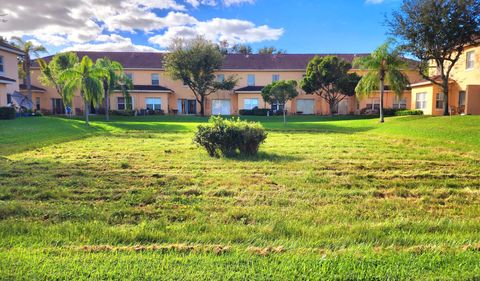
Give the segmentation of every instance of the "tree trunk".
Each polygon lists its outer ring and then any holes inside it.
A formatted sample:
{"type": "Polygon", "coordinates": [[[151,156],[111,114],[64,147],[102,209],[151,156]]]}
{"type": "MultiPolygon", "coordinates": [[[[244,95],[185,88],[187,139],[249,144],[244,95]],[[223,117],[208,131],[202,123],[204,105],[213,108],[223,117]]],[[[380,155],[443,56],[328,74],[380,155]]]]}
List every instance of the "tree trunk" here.
{"type": "Polygon", "coordinates": [[[380,81],[380,123],[384,123],[384,90],[385,92],[384,85],[384,81],[382,78],[380,81]]]}
{"type": "Polygon", "coordinates": [[[334,117],[335,103],[334,101],[330,101],[329,104],[330,116],[333,117],[334,117]]]}
{"type": "Polygon", "coordinates": [[[286,123],[286,113],[285,106],[284,104],[283,113],[283,121],[285,125],[286,123]]]}
{"type": "MultiPolygon", "coordinates": [[[[110,103],[108,92],[108,89],[106,89],[104,90],[105,106],[105,117],[106,121],[109,121],[109,117],[110,103]]],[[[126,98],[125,100],[125,105],[127,105],[126,98]]]]}
{"type": "Polygon", "coordinates": [[[443,96],[444,101],[443,108],[443,115],[446,116],[450,115],[449,108],[449,92],[448,79],[445,79],[443,82],[443,90],[444,98],[443,96]]]}
{"type": "Polygon", "coordinates": [[[29,54],[26,54],[25,61],[25,76],[27,91],[28,100],[33,104],[32,99],[31,81],[30,64],[30,59],[29,54]]]}
{"type": "Polygon", "coordinates": [[[200,99],[200,106],[201,106],[200,110],[200,114],[203,118],[205,115],[205,110],[204,106],[205,102],[205,97],[202,95],[200,99]]]}
{"type": "Polygon", "coordinates": [[[89,106],[88,102],[84,97],[83,93],[81,93],[82,99],[83,97],[84,105],[84,110],[86,125],[90,125],[89,122],[89,106]]]}

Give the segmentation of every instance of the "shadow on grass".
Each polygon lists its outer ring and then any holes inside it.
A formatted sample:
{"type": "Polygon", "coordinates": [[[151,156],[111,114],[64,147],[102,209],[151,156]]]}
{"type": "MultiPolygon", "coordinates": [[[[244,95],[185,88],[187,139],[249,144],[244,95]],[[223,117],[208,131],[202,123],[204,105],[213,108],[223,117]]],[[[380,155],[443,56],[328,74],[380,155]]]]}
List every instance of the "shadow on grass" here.
{"type": "Polygon", "coordinates": [[[265,162],[263,161],[272,162],[282,162],[299,161],[304,159],[301,157],[290,155],[283,155],[275,153],[272,153],[261,151],[256,155],[252,156],[246,156],[240,155],[225,157],[223,158],[225,159],[233,161],[244,162],[265,162]]]}

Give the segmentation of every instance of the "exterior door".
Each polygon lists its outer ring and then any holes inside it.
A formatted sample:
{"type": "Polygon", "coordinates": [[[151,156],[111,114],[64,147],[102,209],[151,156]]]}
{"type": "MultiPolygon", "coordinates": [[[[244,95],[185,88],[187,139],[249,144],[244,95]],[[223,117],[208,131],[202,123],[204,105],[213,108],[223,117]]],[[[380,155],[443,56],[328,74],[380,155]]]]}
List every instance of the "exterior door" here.
{"type": "Polygon", "coordinates": [[[229,115],[231,114],[230,107],[231,109],[231,104],[230,100],[212,100],[212,115],[229,115]]]}
{"type": "Polygon", "coordinates": [[[56,115],[57,114],[65,114],[65,107],[64,107],[62,99],[52,99],[52,114],[56,115]]]}
{"type": "Polygon", "coordinates": [[[301,114],[310,115],[314,114],[314,100],[306,99],[302,100],[302,99],[298,100],[297,99],[296,105],[297,113],[300,113],[301,111],[301,114]]]}

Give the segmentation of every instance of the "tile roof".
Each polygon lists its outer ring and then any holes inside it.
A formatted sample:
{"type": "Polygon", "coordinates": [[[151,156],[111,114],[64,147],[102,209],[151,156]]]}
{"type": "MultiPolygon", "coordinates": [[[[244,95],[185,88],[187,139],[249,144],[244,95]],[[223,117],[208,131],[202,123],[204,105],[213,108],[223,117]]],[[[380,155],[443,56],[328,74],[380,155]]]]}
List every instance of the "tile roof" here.
{"type": "MultiPolygon", "coordinates": [[[[310,60],[316,55],[320,56],[335,55],[351,63],[355,58],[367,56],[369,54],[280,54],[276,55],[254,54],[247,55],[237,54],[228,54],[225,59],[222,69],[227,70],[305,70],[310,60]]],[[[112,60],[118,61],[127,69],[163,69],[163,59],[166,53],[154,52],[76,52],[80,59],[86,55],[94,61],[103,57],[108,57],[112,60]]],[[[53,56],[43,58],[48,62],[53,56]]],[[[416,61],[405,59],[411,64],[416,61]]],[[[34,66],[39,66],[35,62],[34,66]]]]}
{"type": "Polygon", "coordinates": [[[18,54],[24,55],[24,52],[20,49],[4,41],[1,41],[0,39],[0,49],[4,49],[4,50],[12,52],[18,54]]]}
{"type": "MultiPolygon", "coordinates": [[[[43,88],[33,85],[31,85],[31,87],[32,91],[43,92],[47,91],[43,88]]],[[[20,84],[19,86],[20,90],[25,91],[27,90],[27,88],[26,84],[20,84]]]]}
{"type": "Polygon", "coordinates": [[[0,76],[0,84],[2,81],[5,82],[11,83],[16,82],[16,80],[14,79],[8,78],[4,76],[0,76]]]}
{"type": "Polygon", "coordinates": [[[248,87],[243,87],[235,90],[235,92],[251,92],[255,93],[260,92],[263,90],[264,86],[246,86],[248,87]]]}
{"type": "Polygon", "coordinates": [[[172,90],[166,87],[157,85],[133,85],[133,89],[129,91],[135,92],[133,91],[143,92],[141,91],[148,92],[173,92],[172,90]]]}

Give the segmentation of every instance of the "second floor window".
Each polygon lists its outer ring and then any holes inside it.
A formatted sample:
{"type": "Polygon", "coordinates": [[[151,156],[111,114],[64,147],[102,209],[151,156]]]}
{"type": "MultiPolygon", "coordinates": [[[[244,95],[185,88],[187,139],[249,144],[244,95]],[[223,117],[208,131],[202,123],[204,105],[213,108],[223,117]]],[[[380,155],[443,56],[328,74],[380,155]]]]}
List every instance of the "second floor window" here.
{"type": "Polygon", "coordinates": [[[425,109],[426,107],[427,100],[426,99],[426,93],[417,93],[416,96],[416,109],[425,109]]]}
{"type": "Polygon", "coordinates": [[[160,74],[151,74],[151,84],[155,86],[158,86],[160,83],[159,78],[160,80],[159,75],[160,74]]]}
{"type": "Polygon", "coordinates": [[[473,69],[475,65],[475,51],[471,51],[466,53],[466,69],[473,69]]]}
{"type": "Polygon", "coordinates": [[[276,74],[275,74],[273,75],[272,76],[272,82],[275,82],[280,80],[280,75],[276,74]]]}
{"type": "Polygon", "coordinates": [[[247,85],[250,86],[255,86],[255,75],[253,74],[248,74],[247,77],[247,85]]]}
{"type": "Polygon", "coordinates": [[[4,71],[4,67],[3,58],[4,57],[0,56],[0,73],[3,73],[4,71]]]}
{"type": "Polygon", "coordinates": [[[220,82],[221,83],[225,81],[225,75],[223,74],[218,74],[217,77],[217,82],[220,82]]]}

